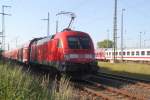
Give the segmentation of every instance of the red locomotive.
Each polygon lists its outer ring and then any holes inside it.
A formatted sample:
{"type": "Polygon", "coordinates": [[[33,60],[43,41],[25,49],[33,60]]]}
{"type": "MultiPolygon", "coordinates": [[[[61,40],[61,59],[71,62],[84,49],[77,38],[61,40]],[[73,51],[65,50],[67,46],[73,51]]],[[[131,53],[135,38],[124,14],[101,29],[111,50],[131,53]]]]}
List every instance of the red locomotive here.
{"type": "Polygon", "coordinates": [[[63,31],[51,36],[40,38],[35,38],[33,39],[28,43],[24,45],[20,48],[14,49],[16,50],[7,51],[3,52],[3,56],[6,58],[10,59],[24,63],[31,65],[39,65],[46,66],[47,69],[50,69],[52,67],[56,69],[61,72],[96,72],[98,68],[97,65],[97,61],[96,63],[94,52],[94,48],[92,40],[88,34],[83,32],[78,31],[74,31],[70,29],[65,29],[63,31]]]}

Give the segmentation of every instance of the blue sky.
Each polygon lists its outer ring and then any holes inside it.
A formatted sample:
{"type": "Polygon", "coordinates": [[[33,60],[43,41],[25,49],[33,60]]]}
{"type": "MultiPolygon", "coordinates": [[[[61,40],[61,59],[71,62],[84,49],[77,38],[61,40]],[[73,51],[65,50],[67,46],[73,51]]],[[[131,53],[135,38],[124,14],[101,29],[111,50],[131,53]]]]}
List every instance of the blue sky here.
{"type": "MultiPolygon", "coordinates": [[[[13,15],[11,16],[5,16],[6,21],[6,43],[10,42],[11,48],[15,47],[15,42],[17,38],[18,42],[18,46],[26,42],[34,37],[39,37],[47,35],[46,30],[46,22],[45,22],[39,19],[46,18],[47,16],[47,12],[51,13],[50,14],[50,34],[54,34],[55,32],[55,21],[58,20],[59,22],[59,31],[60,31],[68,25],[70,19],[69,16],[56,16],[57,13],[61,11],[70,11],[75,13],[77,17],[76,18],[74,23],[73,24],[73,29],[86,32],[89,33],[93,40],[96,48],[96,43],[97,41],[101,41],[108,38],[112,39],[113,22],[114,0],[0,0],[0,10],[2,5],[8,5],[13,7],[11,8],[6,8],[5,11],[6,13],[10,13],[13,15]],[[107,30],[109,30],[109,36],[107,31],[107,30]]],[[[120,37],[120,31],[121,13],[121,9],[124,8],[127,10],[124,13],[124,38],[125,44],[124,42],[125,47],[139,47],[139,38],[140,40],[139,33],[142,32],[146,34],[142,34],[142,47],[144,47],[144,39],[145,41],[145,46],[150,48],[150,12],[149,14],[150,9],[149,4],[150,6],[150,1],[148,0],[118,0],[118,11],[117,9],[118,15],[118,37],[120,37]]],[[[118,38],[118,47],[120,47],[120,38],[118,38]]],[[[1,24],[0,25],[0,30],[1,28],[1,24]]],[[[1,19],[0,22],[1,23],[1,19]]]]}

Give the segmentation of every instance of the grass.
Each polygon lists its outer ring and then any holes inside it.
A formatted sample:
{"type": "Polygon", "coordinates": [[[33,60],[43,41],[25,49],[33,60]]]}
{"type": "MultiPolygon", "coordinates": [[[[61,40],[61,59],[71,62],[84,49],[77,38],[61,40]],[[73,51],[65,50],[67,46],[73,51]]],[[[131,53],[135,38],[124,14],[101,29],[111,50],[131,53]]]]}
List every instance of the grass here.
{"type": "Polygon", "coordinates": [[[99,65],[102,71],[105,72],[116,74],[119,74],[133,77],[145,79],[149,79],[150,81],[150,65],[145,64],[131,63],[115,63],[103,62],[99,62],[99,65]]]}
{"type": "Polygon", "coordinates": [[[13,66],[9,64],[5,64],[5,65],[0,64],[0,100],[70,100],[74,99],[73,92],[74,92],[72,87],[69,84],[69,79],[67,79],[64,77],[62,78],[58,86],[56,79],[55,81],[51,81],[49,80],[49,76],[34,76],[30,74],[30,72],[21,71],[23,70],[18,66],[13,67],[13,66]]]}

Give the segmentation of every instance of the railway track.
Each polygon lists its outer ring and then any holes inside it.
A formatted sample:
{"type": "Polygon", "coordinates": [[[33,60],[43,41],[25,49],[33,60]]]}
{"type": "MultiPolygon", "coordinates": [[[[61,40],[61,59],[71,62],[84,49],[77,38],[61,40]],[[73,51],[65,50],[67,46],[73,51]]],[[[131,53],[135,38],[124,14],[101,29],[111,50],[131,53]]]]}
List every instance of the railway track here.
{"type": "Polygon", "coordinates": [[[89,99],[96,100],[100,100],[98,99],[102,100],[100,99],[105,100],[148,100],[143,97],[143,96],[131,94],[128,92],[124,90],[119,90],[121,89],[114,88],[107,86],[104,85],[97,82],[92,81],[88,80],[83,80],[88,84],[83,84],[81,85],[80,83],[80,92],[85,95],[90,96],[91,96],[93,97],[89,99]]]}
{"type": "Polygon", "coordinates": [[[96,75],[99,76],[105,76],[119,79],[120,78],[122,80],[126,80],[130,82],[138,82],[149,83],[150,85],[150,80],[139,79],[131,77],[129,77],[118,75],[111,74],[102,72],[100,72],[96,75]]]}
{"type": "Polygon", "coordinates": [[[100,73],[96,76],[106,78],[108,79],[120,81],[127,84],[133,84],[137,86],[142,88],[149,89],[150,91],[150,81],[148,80],[144,80],[132,78],[123,76],[109,74],[107,73],[100,73]]]}
{"type": "Polygon", "coordinates": [[[115,75],[104,73],[99,73],[96,75],[92,76],[91,80],[96,81],[96,82],[104,84],[109,86],[114,87],[120,90],[120,91],[124,91],[128,92],[128,93],[133,95],[137,95],[145,99],[145,100],[149,100],[150,98],[149,93],[150,95],[150,83],[149,85],[148,80],[144,81],[143,79],[142,81],[137,79],[127,77],[115,75]]]}

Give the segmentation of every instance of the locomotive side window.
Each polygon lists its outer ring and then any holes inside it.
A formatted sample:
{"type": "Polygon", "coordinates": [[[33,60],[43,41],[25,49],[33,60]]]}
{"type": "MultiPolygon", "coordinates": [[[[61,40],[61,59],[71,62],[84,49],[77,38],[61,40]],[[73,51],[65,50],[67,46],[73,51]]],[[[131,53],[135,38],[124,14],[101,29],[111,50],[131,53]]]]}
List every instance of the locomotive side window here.
{"type": "Polygon", "coordinates": [[[141,55],[145,55],[145,51],[141,51],[141,55]]]}
{"type": "Polygon", "coordinates": [[[150,55],[150,51],[147,51],[147,55],[150,55]]]}
{"type": "Polygon", "coordinates": [[[70,49],[90,49],[91,48],[90,43],[90,39],[87,37],[75,37],[71,36],[73,37],[68,37],[68,45],[70,49]]]}
{"type": "Polygon", "coordinates": [[[58,40],[57,48],[58,46],[58,48],[62,48],[62,45],[60,40],[58,40]]]}

